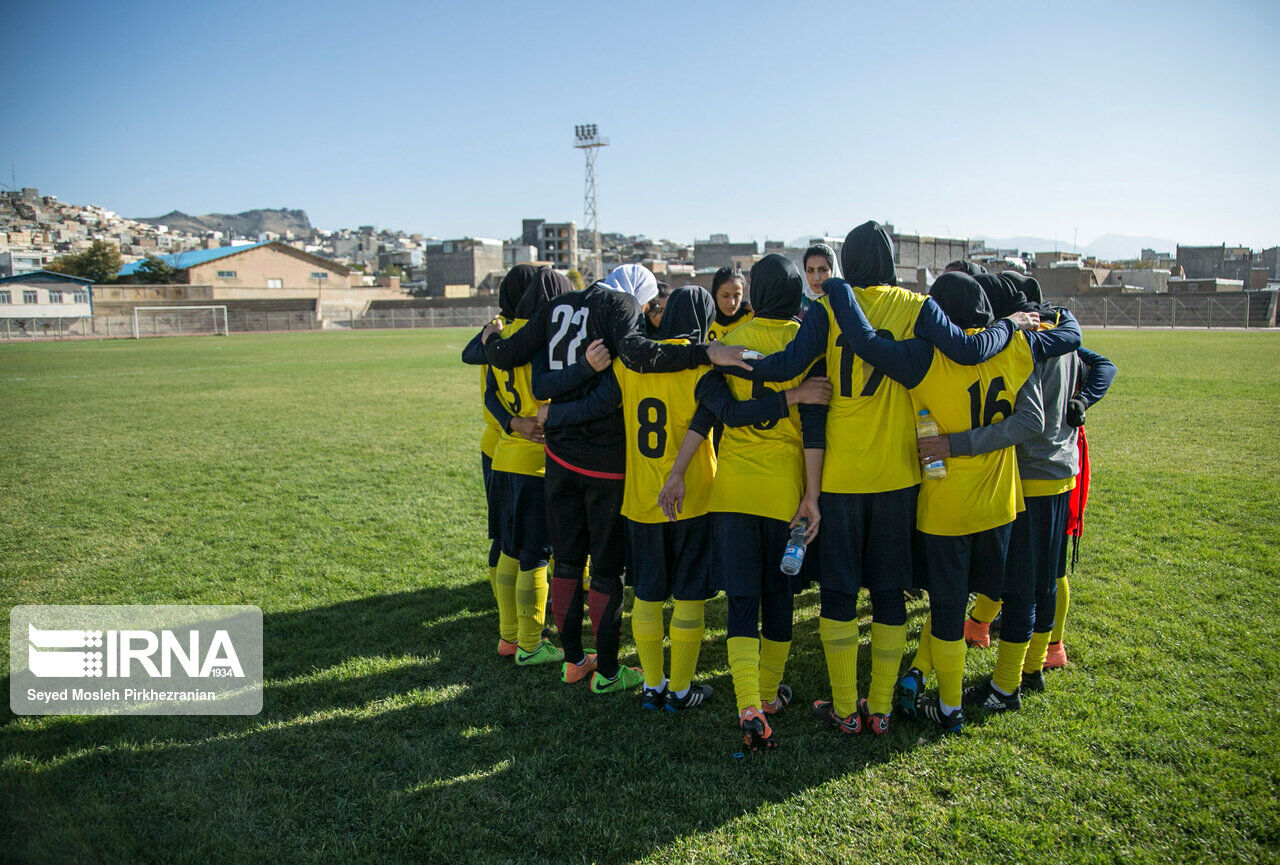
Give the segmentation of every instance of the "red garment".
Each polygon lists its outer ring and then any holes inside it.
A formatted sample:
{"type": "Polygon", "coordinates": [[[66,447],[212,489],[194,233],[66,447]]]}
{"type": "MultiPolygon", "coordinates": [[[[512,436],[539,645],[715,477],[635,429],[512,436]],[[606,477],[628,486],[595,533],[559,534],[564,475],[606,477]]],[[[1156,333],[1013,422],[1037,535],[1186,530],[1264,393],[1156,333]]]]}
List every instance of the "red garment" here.
{"type": "Polygon", "coordinates": [[[1080,466],[1075,488],[1070,492],[1067,531],[1067,535],[1078,538],[1082,536],[1083,528],[1083,517],[1087,503],[1090,479],[1090,466],[1087,440],[1084,425],[1078,428],[1077,444],[1080,466]]]}

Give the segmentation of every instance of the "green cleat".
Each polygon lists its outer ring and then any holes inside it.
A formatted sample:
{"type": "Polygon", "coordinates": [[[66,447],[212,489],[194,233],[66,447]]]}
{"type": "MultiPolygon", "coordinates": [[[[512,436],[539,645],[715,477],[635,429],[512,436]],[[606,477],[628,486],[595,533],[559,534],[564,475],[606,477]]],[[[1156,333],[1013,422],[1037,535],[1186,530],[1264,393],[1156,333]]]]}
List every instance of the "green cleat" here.
{"type": "Polygon", "coordinates": [[[517,650],[515,657],[515,663],[522,666],[561,662],[564,658],[563,652],[546,641],[541,641],[536,649],[531,651],[526,651],[522,649],[517,650]]]}
{"type": "Polygon", "coordinates": [[[602,676],[598,671],[594,674],[590,687],[592,693],[601,694],[621,693],[643,684],[644,679],[642,671],[638,668],[626,666],[620,666],[618,672],[614,678],[608,679],[602,676]]]}

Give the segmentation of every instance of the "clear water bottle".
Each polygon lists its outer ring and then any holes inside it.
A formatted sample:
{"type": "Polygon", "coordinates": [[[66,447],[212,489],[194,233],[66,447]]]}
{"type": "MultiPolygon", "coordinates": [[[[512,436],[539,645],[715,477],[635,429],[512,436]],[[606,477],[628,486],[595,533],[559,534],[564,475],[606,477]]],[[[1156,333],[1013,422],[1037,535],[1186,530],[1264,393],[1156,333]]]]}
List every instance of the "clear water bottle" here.
{"type": "Polygon", "coordinates": [[[781,563],[780,568],[783,573],[793,577],[800,572],[802,564],[807,548],[807,542],[805,538],[808,523],[807,518],[802,517],[792,529],[781,563]]]}
{"type": "MultiPolygon", "coordinates": [[[[938,436],[938,427],[927,409],[921,409],[916,420],[916,429],[918,438],[938,436]]],[[[923,464],[923,473],[925,478],[934,479],[946,478],[947,472],[944,460],[938,458],[923,464]]]]}

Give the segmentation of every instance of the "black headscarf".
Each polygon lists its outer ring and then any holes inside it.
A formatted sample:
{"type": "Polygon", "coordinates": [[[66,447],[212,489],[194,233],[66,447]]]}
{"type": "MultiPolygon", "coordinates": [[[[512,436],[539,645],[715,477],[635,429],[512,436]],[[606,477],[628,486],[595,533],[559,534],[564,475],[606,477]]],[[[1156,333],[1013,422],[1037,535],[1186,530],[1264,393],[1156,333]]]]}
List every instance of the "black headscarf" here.
{"type": "Polygon", "coordinates": [[[695,343],[705,342],[708,329],[714,319],[715,303],[710,294],[699,286],[691,285],[675,289],[668,295],[662,319],[655,336],[657,340],[685,338],[695,343]]]}
{"type": "Polygon", "coordinates": [[[875,221],[868,221],[849,232],[840,251],[841,266],[845,281],[854,286],[863,287],[882,285],[897,285],[892,238],[887,231],[875,221]]]}
{"type": "Polygon", "coordinates": [[[973,277],[981,286],[987,297],[994,319],[1003,318],[1015,312],[1024,311],[1037,311],[1038,307],[1030,302],[1012,282],[1004,280],[999,276],[989,273],[982,273],[973,277]]]}
{"type": "Polygon", "coordinates": [[[1020,291],[1027,300],[1034,304],[1042,304],[1043,300],[1041,288],[1038,282],[1035,278],[1024,275],[1015,271],[1005,271],[999,275],[1000,279],[1007,282],[1014,288],[1020,291]]]}
{"type": "Polygon", "coordinates": [[[946,272],[958,271],[963,272],[971,276],[988,273],[987,269],[983,265],[967,260],[956,260],[947,264],[945,268],[946,272]]]}
{"type": "Polygon", "coordinates": [[[991,307],[983,288],[975,278],[961,272],[954,271],[942,274],[931,286],[929,294],[953,323],[964,329],[973,328],[984,328],[992,325],[994,317],[991,307]]]}
{"type": "Polygon", "coordinates": [[[772,319],[787,319],[795,317],[799,313],[805,280],[794,262],[782,255],[771,252],[753,265],[750,278],[752,307],[757,318],[772,319]]]}
{"type": "Polygon", "coordinates": [[[500,312],[503,318],[509,321],[516,317],[516,311],[527,289],[533,283],[539,269],[529,264],[518,264],[508,271],[501,281],[498,293],[500,312]]]}
{"type": "Polygon", "coordinates": [[[562,274],[549,267],[545,267],[537,270],[533,281],[527,288],[516,310],[516,318],[531,319],[545,302],[573,290],[572,283],[562,274]]]}

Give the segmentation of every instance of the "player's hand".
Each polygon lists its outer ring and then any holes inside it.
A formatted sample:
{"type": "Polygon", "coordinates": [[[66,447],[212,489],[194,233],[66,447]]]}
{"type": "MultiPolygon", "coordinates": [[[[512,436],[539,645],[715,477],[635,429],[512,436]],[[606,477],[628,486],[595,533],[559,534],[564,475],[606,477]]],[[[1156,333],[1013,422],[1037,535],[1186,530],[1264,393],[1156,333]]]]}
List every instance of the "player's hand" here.
{"type": "Polygon", "coordinates": [[[612,358],[610,353],[603,343],[603,339],[597,339],[590,343],[586,352],[586,359],[589,365],[597,372],[602,372],[610,366],[612,358]]]}
{"type": "Polygon", "coordinates": [[[748,370],[753,368],[743,360],[744,346],[728,346],[714,339],[707,347],[708,358],[715,366],[736,366],[748,370]]]}
{"type": "Polygon", "coordinates": [[[1014,325],[1017,330],[1035,330],[1039,327],[1040,321],[1040,317],[1038,313],[1021,311],[1013,313],[1007,317],[1014,325]]]}
{"type": "Polygon", "coordinates": [[[675,521],[682,508],[685,492],[684,476],[670,475],[658,496],[658,503],[664,514],[671,521],[675,521]]]}
{"type": "Polygon", "coordinates": [[[821,520],[821,516],[816,496],[802,498],[796,513],[789,525],[793,528],[802,517],[808,520],[805,532],[806,543],[811,542],[817,535],[821,520]]]}
{"type": "Polygon", "coordinates": [[[822,376],[816,376],[805,379],[799,386],[786,390],[788,406],[799,404],[809,404],[826,405],[830,400],[833,390],[829,378],[822,376]]]}
{"type": "Polygon", "coordinates": [[[486,344],[489,339],[494,335],[501,332],[502,328],[501,322],[496,318],[486,324],[481,333],[481,343],[486,344]]]}
{"type": "Polygon", "coordinates": [[[538,406],[536,418],[540,427],[545,427],[549,411],[549,403],[543,403],[538,406]]]}
{"type": "Polygon", "coordinates": [[[545,437],[542,426],[536,418],[530,417],[512,418],[510,425],[511,431],[532,442],[539,443],[545,443],[545,437]]]}
{"type": "Polygon", "coordinates": [[[1077,428],[1081,426],[1085,423],[1086,415],[1086,406],[1084,400],[1077,396],[1071,399],[1065,414],[1065,419],[1068,425],[1073,428],[1077,428]]]}
{"type": "Polygon", "coordinates": [[[937,459],[945,459],[951,457],[951,449],[949,435],[924,437],[917,439],[918,453],[922,463],[927,463],[937,459]]]}

